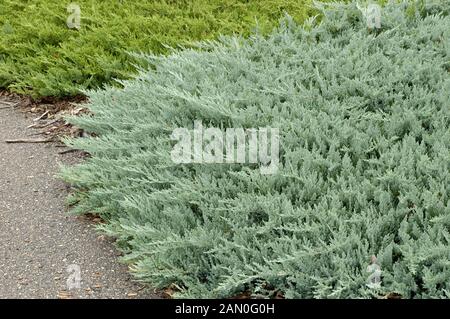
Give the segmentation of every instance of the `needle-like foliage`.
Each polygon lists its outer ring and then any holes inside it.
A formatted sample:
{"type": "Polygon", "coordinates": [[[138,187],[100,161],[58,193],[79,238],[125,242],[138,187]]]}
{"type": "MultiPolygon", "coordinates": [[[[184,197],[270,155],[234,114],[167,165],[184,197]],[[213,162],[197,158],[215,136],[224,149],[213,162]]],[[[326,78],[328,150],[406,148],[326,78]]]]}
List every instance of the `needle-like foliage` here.
{"type": "Polygon", "coordinates": [[[244,292],[267,297],[319,298],[377,297],[395,293],[407,298],[450,297],[450,31],[449,2],[443,1],[435,5],[411,6],[405,3],[387,5],[382,10],[381,29],[370,29],[355,3],[323,6],[323,22],[310,21],[299,27],[288,16],[268,38],[257,34],[247,39],[232,37],[202,44],[200,50],[177,51],[166,57],[145,56],[152,68],[140,72],[136,79],[123,82],[124,89],[112,88],[89,92],[91,115],[70,119],[95,137],[72,140],[69,144],[92,154],[84,164],[64,170],[63,177],[78,190],[72,199],[75,211],[97,213],[107,221],[103,229],[116,238],[137,278],[159,288],[171,286],[179,297],[228,297],[244,292]],[[256,164],[174,164],[171,160],[171,131],[177,127],[193,127],[194,120],[202,120],[205,126],[254,128],[270,126],[280,129],[280,169],[274,175],[261,175],[256,164]],[[368,267],[374,254],[381,269],[380,288],[367,287],[368,267]]]}
{"type": "Polygon", "coordinates": [[[0,0],[0,88],[6,88],[11,91],[33,95],[34,97],[57,96],[69,96],[79,94],[80,90],[100,87],[105,83],[110,84],[117,78],[123,79],[128,78],[135,73],[134,62],[128,55],[129,51],[140,51],[158,54],[168,52],[168,48],[180,45],[188,46],[194,41],[216,38],[220,34],[249,34],[257,24],[265,32],[271,30],[277,23],[283,12],[287,12],[300,22],[314,13],[311,4],[312,0],[102,0],[74,0],[81,10],[81,23],[79,29],[69,29],[66,23],[71,13],[66,10],[70,1],[48,0],[0,0]]]}

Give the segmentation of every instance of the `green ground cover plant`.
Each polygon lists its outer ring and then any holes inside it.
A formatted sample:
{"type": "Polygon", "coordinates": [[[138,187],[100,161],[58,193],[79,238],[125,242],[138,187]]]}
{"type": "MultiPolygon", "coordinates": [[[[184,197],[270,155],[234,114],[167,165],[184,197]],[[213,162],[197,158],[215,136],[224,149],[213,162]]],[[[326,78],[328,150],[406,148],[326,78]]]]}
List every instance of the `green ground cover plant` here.
{"type": "Polygon", "coordinates": [[[81,29],[68,29],[66,22],[68,16],[67,7],[70,2],[51,0],[2,0],[0,4],[0,87],[19,93],[30,94],[34,97],[55,96],[59,97],[75,95],[84,89],[98,87],[105,83],[111,84],[115,78],[125,79],[135,72],[134,61],[127,55],[127,51],[139,51],[157,53],[167,53],[170,47],[181,45],[188,46],[194,41],[214,38],[221,34],[249,34],[257,23],[263,31],[270,31],[277,23],[283,12],[287,12],[298,21],[302,21],[313,13],[310,0],[156,0],[149,1],[133,0],[86,0],[72,1],[79,5],[81,10],[81,29]]]}
{"type": "Polygon", "coordinates": [[[63,170],[62,175],[77,190],[70,200],[74,213],[91,212],[99,215],[107,222],[100,228],[115,238],[136,278],[158,288],[171,287],[177,297],[230,297],[244,292],[253,296],[297,298],[352,298],[379,297],[395,293],[404,298],[450,298],[450,32],[449,1],[434,5],[412,6],[405,4],[389,4],[382,9],[381,29],[370,29],[355,3],[321,6],[324,19],[320,23],[310,19],[301,27],[288,17],[267,37],[256,33],[249,38],[231,37],[201,43],[199,50],[188,49],[174,52],[167,56],[145,55],[151,69],[142,69],[134,80],[122,81],[123,89],[112,87],[87,92],[91,114],[69,120],[91,133],[92,137],[69,140],[67,144],[92,154],[83,164],[63,170]],[[261,175],[257,164],[173,164],[170,155],[173,145],[170,133],[177,127],[192,128],[195,120],[201,120],[205,126],[254,128],[270,126],[280,129],[280,168],[274,175],[261,175]],[[375,255],[382,272],[380,288],[367,287],[370,257],[375,255]]]}

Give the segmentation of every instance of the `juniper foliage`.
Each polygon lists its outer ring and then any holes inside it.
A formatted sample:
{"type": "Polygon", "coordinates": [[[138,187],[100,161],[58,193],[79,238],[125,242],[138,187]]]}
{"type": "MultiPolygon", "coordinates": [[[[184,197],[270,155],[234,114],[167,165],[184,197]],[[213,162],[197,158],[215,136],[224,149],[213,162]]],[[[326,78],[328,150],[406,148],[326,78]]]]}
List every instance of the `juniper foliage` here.
{"type": "Polygon", "coordinates": [[[406,3],[386,5],[382,10],[382,30],[369,29],[355,3],[322,6],[324,20],[318,23],[311,19],[302,26],[296,25],[288,16],[268,38],[255,33],[248,39],[230,37],[200,44],[200,50],[186,49],[167,56],[145,56],[153,69],[140,71],[136,79],[122,82],[124,89],[111,88],[89,92],[91,116],[72,118],[71,122],[92,133],[94,137],[71,140],[67,143],[92,155],[84,164],[63,170],[63,177],[79,190],[71,199],[75,212],[94,212],[108,221],[102,229],[116,238],[136,277],[158,288],[172,286],[177,292],[176,297],[229,297],[245,291],[255,296],[271,297],[280,293],[287,298],[322,298],[377,297],[396,292],[404,298],[450,297],[450,62],[450,34],[449,1],[436,4],[413,9],[406,3]],[[209,126],[254,128],[267,126],[280,128],[280,168],[275,175],[261,175],[256,164],[173,164],[170,157],[172,130],[177,127],[192,127],[195,119],[209,126]],[[382,272],[381,288],[373,289],[366,286],[371,255],[377,256],[382,272]]]}
{"type": "Polygon", "coordinates": [[[68,28],[66,22],[69,15],[66,8],[71,1],[39,0],[1,0],[0,5],[0,87],[19,93],[30,94],[34,97],[78,95],[80,90],[100,87],[104,84],[113,84],[115,79],[129,79],[136,71],[133,65],[139,62],[129,58],[128,51],[138,51],[164,54],[168,52],[168,47],[187,46],[194,41],[216,38],[220,34],[248,34],[257,25],[269,33],[285,10],[300,22],[313,14],[310,0],[119,0],[74,0],[81,10],[81,28],[77,30],[68,28]]]}

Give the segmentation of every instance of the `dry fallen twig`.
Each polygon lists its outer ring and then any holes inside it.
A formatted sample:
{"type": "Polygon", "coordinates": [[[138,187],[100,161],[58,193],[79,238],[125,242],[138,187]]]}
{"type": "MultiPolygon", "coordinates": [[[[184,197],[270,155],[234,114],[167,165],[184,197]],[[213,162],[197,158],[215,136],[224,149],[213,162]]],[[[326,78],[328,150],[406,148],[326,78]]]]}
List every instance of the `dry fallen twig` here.
{"type": "Polygon", "coordinates": [[[66,150],[58,152],[58,154],[65,154],[73,152],[80,151],[77,149],[70,149],[66,150]]]}
{"type": "Polygon", "coordinates": [[[48,138],[50,139],[21,139],[7,140],[4,142],[9,143],[43,143],[47,143],[55,141],[53,138],[48,138]]]}
{"type": "Polygon", "coordinates": [[[42,115],[32,121],[36,122],[42,119],[49,114],[49,111],[47,111],[42,114],[42,115]]]}
{"type": "Polygon", "coordinates": [[[38,128],[44,128],[57,123],[58,122],[60,121],[57,119],[52,121],[51,121],[45,124],[44,124],[38,128]]]}
{"type": "Polygon", "coordinates": [[[0,104],[0,109],[8,109],[16,107],[16,106],[20,104],[19,103],[15,103],[11,102],[1,101],[0,104]]]}
{"type": "Polygon", "coordinates": [[[32,124],[26,127],[29,129],[30,128],[35,128],[40,129],[45,128],[51,125],[55,124],[60,120],[56,119],[58,120],[54,120],[44,124],[40,125],[37,123],[32,124]]]}

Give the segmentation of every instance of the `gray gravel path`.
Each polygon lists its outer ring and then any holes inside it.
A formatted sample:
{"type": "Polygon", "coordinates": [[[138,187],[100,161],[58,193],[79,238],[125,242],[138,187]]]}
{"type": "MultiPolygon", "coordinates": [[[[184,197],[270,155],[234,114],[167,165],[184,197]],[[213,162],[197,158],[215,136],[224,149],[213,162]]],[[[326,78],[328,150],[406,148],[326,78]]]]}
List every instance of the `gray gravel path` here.
{"type": "Polygon", "coordinates": [[[156,295],[145,289],[139,284],[132,281],[125,265],[118,263],[118,254],[110,240],[96,232],[94,222],[84,217],[69,216],[65,210],[64,201],[67,195],[66,184],[54,178],[61,162],[69,163],[74,161],[74,153],[59,155],[60,149],[51,144],[6,144],[3,140],[25,138],[36,131],[25,128],[34,121],[14,109],[0,109],[0,298],[156,298],[156,295]],[[81,278],[80,288],[76,288],[77,270],[79,266],[81,278]],[[74,287],[70,290],[66,282],[70,278],[74,287]],[[71,271],[67,272],[70,265],[74,265],[71,271]]]}

